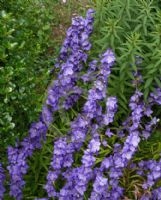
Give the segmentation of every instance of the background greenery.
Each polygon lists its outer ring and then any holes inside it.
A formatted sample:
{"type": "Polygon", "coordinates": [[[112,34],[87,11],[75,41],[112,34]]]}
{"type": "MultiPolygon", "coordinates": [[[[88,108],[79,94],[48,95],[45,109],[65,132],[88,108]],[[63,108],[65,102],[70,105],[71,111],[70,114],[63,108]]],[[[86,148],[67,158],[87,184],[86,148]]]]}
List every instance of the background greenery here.
{"type": "Polygon", "coordinates": [[[8,1],[1,2],[0,23],[0,38],[1,42],[0,57],[0,83],[1,87],[0,92],[0,111],[1,115],[0,122],[0,144],[1,148],[15,141],[15,138],[19,137],[27,130],[29,125],[32,121],[36,120],[38,112],[40,111],[44,92],[47,86],[49,75],[49,71],[52,64],[52,58],[47,49],[54,44],[50,37],[52,25],[55,17],[50,9],[48,9],[50,1],[38,2],[40,1],[20,1],[22,0],[14,1],[10,0],[8,1]]]}

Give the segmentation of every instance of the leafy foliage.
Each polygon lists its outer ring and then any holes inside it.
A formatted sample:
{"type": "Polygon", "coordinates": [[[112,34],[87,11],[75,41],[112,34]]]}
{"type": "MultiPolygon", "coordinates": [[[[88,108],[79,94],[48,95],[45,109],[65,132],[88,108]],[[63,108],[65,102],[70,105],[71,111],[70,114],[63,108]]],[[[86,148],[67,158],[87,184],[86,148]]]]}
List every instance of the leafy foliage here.
{"type": "Polygon", "coordinates": [[[114,49],[117,56],[117,66],[113,70],[113,74],[111,80],[110,79],[109,93],[113,95],[117,95],[119,98],[119,102],[122,112],[126,114],[127,108],[127,99],[132,92],[133,88],[131,81],[134,77],[134,74],[131,72],[140,71],[143,76],[144,83],[142,84],[141,88],[144,93],[145,101],[150,91],[154,90],[156,85],[161,87],[161,57],[160,53],[161,41],[160,29],[161,25],[161,12],[160,5],[159,1],[143,0],[118,0],[114,1],[110,0],[102,0],[100,1],[94,1],[96,9],[95,26],[95,34],[93,37],[94,44],[93,51],[94,56],[99,53],[100,49],[104,50],[109,46],[114,49]],[[142,63],[138,66],[136,65],[138,56],[142,59],[142,63]]]}
{"type": "Polygon", "coordinates": [[[10,0],[1,2],[0,21],[0,38],[1,42],[0,57],[0,83],[1,87],[0,92],[0,111],[1,115],[0,124],[0,146],[4,146],[15,141],[15,137],[21,136],[28,128],[29,123],[34,120],[40,110],[43,98],[43,94],[47,85],[49,74],[49,70],[52,64],[51,57],[47,50],[52,45],[52,41],[50,37],[51,33],[52,23],[54,16],[52,12],[52,6],[48,3],[51,1],[43,1],[41,2],[36,0],[32,1],[20,1],[22,0],[14,1],[10,0]],[[51,9],[45,9],[49,6],[51,9]]]}

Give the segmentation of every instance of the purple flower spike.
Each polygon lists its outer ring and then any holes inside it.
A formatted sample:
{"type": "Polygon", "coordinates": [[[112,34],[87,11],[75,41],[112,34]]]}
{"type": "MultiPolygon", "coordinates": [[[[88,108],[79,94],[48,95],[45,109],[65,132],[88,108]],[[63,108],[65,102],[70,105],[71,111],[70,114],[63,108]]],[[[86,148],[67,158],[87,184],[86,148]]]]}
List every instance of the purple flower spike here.
{"type": "Polygon", "coordinates": [[[97,173],[96,178],[93,185],[93,190],[91,194],[91,198],[90,196],[89,200],[98,200],[105,199],[107,198],[108,186],[108,179],[103,177],[103,175],[102,174],[98,172],[98,175],[97,173]]]}
{"type": "Polygon", "coordinates": [[[155,103],[159,105],[161,105],[161,88],[157,88],[156,91],[156,93],[151,93],[150,95],[149,102],[153,104],[155,103]]]}
{"type": "MultiPolygon", "coordinates": [[[[74,103],[78,100],[81,92],[79,88],[75,86],[79,78],[78,74],[79,74],[82,68],[84,62],[86,62],[88,55],[87,57],[86,51],[90,49],[90,44],[88,38],[91,33],[93,25],[93,11],[88,11],[86,19],[79,17],[75,18],[72,22],[72,26],[68,29],[67,33],[67,37],[64,42],[63,46],[61,50],[57,65],[60,69],[57,80],[53,81],[48,90],[47,97],[46,101],[42,109],[42,112],[40,116],[40,120],[32,125],[29,131],[29,135],[19,144],[14,148],[8,148],[8,156],[9,164],[8,168],[11,180],[10,183],[10,195],[18,199],[22,199],[22,190],[25,184],[23,177],[27,172],[28,167],[27,162],[27,158],[31,156],[34,150],[41,147],[41,142],[45,140],[47,130],[53,120],[53,116],[54,112],[58,111],[61,106],[67,109],[72,107],[74,103]],[[70,92],[74,89],[75,94],[69,95],[70,92]],[[65,102],[60,105],[62,99],[65,99],[65,102]],[[83,44],[81,41],[83,38],[83,44]]],[[[71,145],[67,146],[67,151],[71,154],[69,154],[64,157],[63,166],[61,162],[61,155],[59,162],[58,159],[55,160],[57,169],[60,166],[66,167],[71,165],[72,159],[71,153],[72,149],[71,145]]]]}
{"type": "MultiPolygon", "coordinates": [[[[67,172],[69,170],[73,162],[73,153],[79,150],[86,139],[86,135],[91,125],[92,119],[98,120],[102,115],[102,108],[99,104],[106,96],[107,84],[109,75],[111,72],[111,68],[115,59],[111,60],[105,59],[106,57],[113,56],[114,58],[114,53],[108,49],[106,53],[103,55],[102,60],[104,60],[101,65],[99,74],[96,81],[94,82],[94,86],[89,91],[87,100],[83,107],[83,111],[81,115],[79,115],[71,124],[71,129],[69,132],[68,140],[72,143],[66,143],[66,138],[64,138],[65,142],[63,140],[63,145],[61,145],[62,139],[57,140],[54,145],[53,158],[51,164],[52,168],[55,172],[58,171],[61,173],[60,170],[67,168],[67,172]],[[66,160],[68,160],[68,165],[65,164],[66,160]],[[62,147],[60,150],[60,146],[62,147]]],[[[82,158],[82,166],[78,168],[72,170],[68,176],[67,181],[65,185],[60,192],[60,199],[63,199],[63,194],[68,199],[72,198],[73,199],[83,198],[82,191],[85,191],[88,183],[91,178],[92,174],[91,168],[95,162],[95,158],[94,154],[98,152],[101,144],[99,138],[99,134],[98,137],[96,131],[99,126],[95,126],[97,127],[93,127],[92,138],[88,146],[88,149],[84,151],[84,154],[82,158]],[[85,180],[84,185],[81,185],[81,189],[78,180],[78,173],[80,174],[82,168],[87,171],[90,170],[91,175],[89,179],[85,180]],[[71,196],[72,194],[76,195],[75,198],[71,196]]],[[[111,97],[110,105],[108,107],[109,112],[116,112],[116,98],[111,97]]],[[[48,179],[47,186],[51,185],[48,179]]],[[[112,122],[113,118],[112,116],[110,120],[112,122]]],[[[48,193],[49,197],[52,193],[48,193]]]]}
{"type": "Polygon", "coordinates": [[[109,123],[113,122],[115,112],[117,111],[117,101],[116,97],[110,97],[107,99],[106,106],[106,115],[105,113],[104,117],[103,121],[104,119],[104,124],[107,125],[109,125],[109,123]]]}

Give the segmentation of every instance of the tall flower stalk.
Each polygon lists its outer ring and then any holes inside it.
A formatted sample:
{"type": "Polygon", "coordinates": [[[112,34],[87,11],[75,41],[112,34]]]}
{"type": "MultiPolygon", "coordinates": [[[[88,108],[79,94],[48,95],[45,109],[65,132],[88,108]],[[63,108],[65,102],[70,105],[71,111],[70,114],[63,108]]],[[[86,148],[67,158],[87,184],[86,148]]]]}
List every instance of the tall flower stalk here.
{"type": "MultiPolygon", "coordinates": [[[[73,162],[73,153],[79,150],[84,142],[86,138],[86,135],[91,125],[92,119],[96,118],[96,121],[98,117],[102,115],[102,109],[98,102],[100,102],[106,97],[106,93],[108,81],[108,78],[111,72],[111,68],[115,60],[115,57],[113,53],[109,48],[102,56],[100,68],[100,71],[94,84],[93,88],[89,90],[88,97],[86,102],[83,107],[83,111],[82,114],[77,117],[71,124],[71,129],[68,133],[69,137],[61,138],[54,143],[54,147],[53,156],[51,164],[51,170],[49,170],[49,173],[47,177],[47,183],[45,187],[47,191],[49,197],[52,197],[58,196],[60,195],[55,192],[55,190],[53,186],[53,182],[58,178],[58,174],[60,174],[62,169],[71,167],[73,162]],[[68,143],[67,144],[67,140],[72,141],[68,143]],[[62,144],[62,139],[64,143],[62,144]],[[53,179],[50,178],[53,177],[53,179]]],[[[88,155],[92,157],[93,156],[86,152],[88,155]]]]}
{"type": "MultiPolygon", "coordinates": [[[[53,115],[55,111],[59,110],[60,99],[66,97],[69,92],[74,89],[77,95],[79,95],[78,88],[75,87],[78,79],[78,73],[82,70],[83,64],[87,59],[87,54],[84,52],[89,50],[91,45],[88,40],[88,38],[92,31],[93,20],[93,16],[94,11],[90,9],[87,11],[87,15],[85,19],[81,17],[77,17],[73,19],[71,28],[68,29],[66,43],[67,41],[71,44],[64,46],[65,51],[69,52],[63,60],[66,63],[61,63],[60,67],[61,67],[58,77],[48,89],[47,99],[44,105],[38,122],[32,124],[27,137],[15,147],[8,147],[8,156],[9,164],[8,168],[10,176],[10,195],[14,197],[18,200],[22,199],[22,190],[25,184],[23,177],[27,172],[28,169],[27,158],[31,156],[34,150],[41,147],[41,141],[45,140],[48,128],[53,120],[53,115]]],[[[61,54],[60,58],[64,54],[61,49],[61,54]]],[[[68,105],[68,108],[73,105],[74,104],[68,105]]]]}

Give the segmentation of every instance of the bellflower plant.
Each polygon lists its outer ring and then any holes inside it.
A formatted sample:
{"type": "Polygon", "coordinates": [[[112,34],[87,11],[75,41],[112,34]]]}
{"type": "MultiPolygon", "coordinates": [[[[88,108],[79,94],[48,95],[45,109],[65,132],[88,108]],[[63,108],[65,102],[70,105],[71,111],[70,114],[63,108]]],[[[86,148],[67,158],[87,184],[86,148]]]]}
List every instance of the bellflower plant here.
{"type": "MultiPolygon", "coordinates": [[[[100,142],[99,135],[96,133],[95,132],[94,136],[90,141],[88,145],[88,148],[84,151],[84,155],[82,157],[81,162],[82,160],[82,164],[80,167],[74,168],[71,170],[67,178],[67,181],[65,185],[60,191],[60,199],[66,198],[71,199],[83,199],[84,192],[86,191],[89,181],[92,180],[94,174],[93,173],[92,167],[94,164],[96,159],[94,155],[99,151],[100,147],[100,142]]],[[[96,125],[97,126],[93,126],[94,132],[98,131],[97,130],[98,126],[96,125]]]]}
{"type": "Polygon", "coordinates": [[[85,84],[86,83],[89,82],[95,79],[96,79],[97,73],[96,73],[98,70],[98,61],[96,60],[94,60],[89,63],[89,67],[86,73],[81,76],[81,78],[85,84]]]}
{"type": "Polygon", "coordinates": [[[106,106],[107,108],[106,113],[103,118],[104,123],[105,125],[109,125],[109,123],[113,122],[115,112],[117,111],[117,101],[116,97],[110,97],[107,99],[106,106]]]}
{"type": "Polygon", "coordinates": [[[151,135],[151,133],[153,129],[153,127],[157,125],[157,124],[160,120],[155,117],[153,117],[150,122],[146,124],[143,131],[142,132],[142,136],[146,139],[148,139],[151,135]]]}
{"type": "MultiPolygon", "coordinates": [[[[29,131],[29,135],[19,144],[15,148],[11,147],[8,148],[8,154],[9,164],[8,168],[10,175],[11,179],[10,190],[10,195],[18,199],[22,199],[22,189],[25,184],[23,177],[27,172],[28,167],[27,162],[27,158],[31,156],[34,150],[41,147],[41,141],[45,139],[47,129],[53,120],[52,114],[59,109],[59,98],[66,96],[67,92],[68,92],[74,88],[77,78],[77,73],[81,70],[82,66],[82,62],[85,62],[87,58],[87,54],[83,52],[90,49],[90,44],[88,41],[88,37],[92,30],[93,16],[92,17],[93,11],[91,10],[87,11],[87,15],[86,19],[80,18],[73,19],[72,24],[72,28],[68,31],[66,35],[71,34],[71,36],[75,38],[72,42],[72,46],[73,50],[69,57],[67,61],[61,65],[61,69],[58,75],[58,80],[54,81],[54,83],[49,87],[48,92],[46,103],[43,107],[41,116],[40,117],[40,121],[32,125],[29,131]],[[82,39],[83,37],[85,43],[81,43],[82,39]]],[[[76,88],[75,89],[76,94],[80,93],[80,89],[76,88]]],[[[73,105],[73,101],[72,103],[68,108],[73,105]]],[[[74,101],[78,99],[77,97],[74,101]]]]}
{"type": "MultiPolygon", "coordinates": [[[[53,161],[51,164],[53,167],[53,174],[57,174],[57,170],[63,169],[64,167],[69,167],[71,166],[73,162],[72,155],[74,152],[79,150],[86,138],[86,135],[90,125],[93,118],[96,118],[102,114],[102,110],[99,104],[97,103],[106,97],[107,80],[110,73],[110,69],[114,63],[115,59],[113,52],[109,49],[103,54],[101,61],[100,71],[96,81],[95,82],[93,88],[89,90],[87,101],[84,105],[82,115],[78,116],[71,124],[71,130],[69,133],[72,142],[65,146],[66,150],[66,153],[61,151],[60,154],[56,154],[61,150],[54,148],[53,155],[53,161]],[[69,161],[68,166],[65,165],[65,160],[68,158],[69,161]],[[59,163],[58,167],[57,168],[57,163],[59,163]]],[[[48,181],[45,187],[48,193],[49,198],[50,197],[54,194],[54,190],[50,189],[52,184],[49,178],[48,181]]],[[[87,150],[86,155],[88,160],[90,158],[90,154],[87,150]]],[[[62,139],[59,139],[59,140],[54,143],[58,144],[61,143],[62,139]]]]}
{"type": "Polygon", "coordinates": [[[156,88],[156,92],[154,93],[150,93],[149,102],[151,103],[155,103],[159,105],[161,105],[161,88],[156,88]]]}
{"type": "Polygon", "coordinates": [[[94,11],[93,9],[89,9],[87,12],[86,16],[86,20],[83,19],[83,17],[76,17],[72,19],[72,25],[67,31],[66,39],[65,39],[63,44],[61,48],[59,57],[57,61],[56,67],[60,67],[60,66],[62,62],[66,62],[68,58],[71,55],[75,53],[75,51],[80,50],[80,45],[82,50],[90,50],[91,45],[89,42],[89,36],[92,32],[93,28],[93,17],[94,11]]]}
{"type": "Polygon", "coordinates": [[[132,124],[128,129],[130,134],[129,135],[125,141],[124,146],[120,154],[116,155],[116,159],[114,155],[115,164],[116,168],[122,167],[124,168],[128,163],[128,162],[132,157],[137,148],[140,141],[139,129],[140,121],[143,115],[143,111],[144,105],[140,99],[142,95],[143,94],[138,91],[136,91],[134,95],[131,98],[130,103],[129,105],[132,111],[131,118],[132,124]]]}
{"type": "Polygon", "coordinates": [[[99,173],[101,172],[98,172],[95,179],[93,186],[93,190],[91,194],[91,198],[90,196],[89,200],[95,200],[106,199],[108,198],[107,194],[108,188],[109,187],[108,184],[108,179],[103,177],[103,174],[99,173]]]}
{"type": "MultiPolygon", "coordinates": [[[[96,125],[96,124],[92,126],[91,135],[92,139],[90,141],[88,145],[88,148],[84,151],[84,155],[82,157],[82,163],[81,167],[78,167],[76,171],[75,167],[70,173],[71,175],[68,176],[68,181],[65,185],[60,191],[60,195],[62,199],[68,197],[70,200],[70,198],[75,199],[82,199],[83,195],[87,188],[87,186],[90,180],[96,176],[96,180],[97,180],[99,179],[97,178],[98,174],[94,176],[94,171],[93,173],[92,168],[94,165],[96,160],[94,154],[96,154],[99,152],[101,143],[100,144],[99,134],[96,132],[105,124],[101,123],[99,124],[101,125],[96,125]],[[88,173],[88,177],[86,173],[86,172],[87,171],[88,173]],[[83,179],[81,178],[84,177],[83,179]]],[[[116,98],[113,97],[109,97],[107,101],[107,112],[109,112],[109,123],[114,121],[113,120],[113,116],[117,109],[117,103],[116,98]]],[[[104,196],[102,193],[95,189],[97,191],[93,191],[91,198],[95,198],[100,199],[100,197],[105,197],[105,192],[106,194],[105,188],[107,188],[107,184],[105,182],[104,188],[104,196]]],[[[96,182],[96,186],[97,185],[97,181],[96,182]]],[[[102,177],[104,180],[105,178],[102,177]]],[[[94,187],[97,188],[97,187],[98,186],[94,187]]]]}
{"type": "Polygon", "coordinates": [[[160,200],[161,198],[161,187],[160,187],[158,188],[157,188],[153,190],[152,191],[152,196],[154,200],[160,200]]]}
{"type": "MultiPolygon", "coordinates": [[[[109,185],[109,180],[103,176],[103,170],[108,169],[112,163],[110,159],[106,158],[102,163],[100,168],[97,169],[94,175],[95,178],[93,186],[93,191],[92,189],[91,195],[89,199],[91,200],[98,199],[96,200],[105,199],[109,197],[109,193],[108,189],[109,185]]],[[[114,121],[114,115],[117,110],[117,99],[114,97],[110,97],[107,99],[106,105],[106,109],[107,109],[106,114],[107,115],[103,116],[103,120],[105,116],[106,119],[106,122],[109,122],[107,123],[102,123],[100,124],[110,125],[108,124],[114,121]]],[[[108,132],[111,130],[109,129],[107,130],[109,130],[108,132]]],[[[97,147],[96,143],[95,146],[97,147]]],[[[98,127],[101,128],[101,126],[98,127]]],[[[108,135],[109,137],[109,134],[108,135]]]]}
{"type": "MultiPolygon", "coordinates": [[[[106,190],[106,198],[112,199],[115,200],[119,199],[124,196],[123,195],[123,190],[124,189],[119,186],[119,176],[120,178],[123,174],[121,170],[127,166],[128,162],[132,157],[132,156],[136,150],[137,146],[140,141],[139,133],[138,129],[142,115],[143,111],[143,104],[141,108],[140,105],[140,97],[143,95],[138,91],[136,91],[134,95],[131,98],[130,104],[129,104],[132,110],[131,116],[130,118],[133,124],[129,127],[128,131],[129,129],[130,134],[125,141],[125,143],[123,148],[121,151],[121,146],[116,145],[115,147],[114,154],[113,156],[105,159],[104,160],[101,165],[100,171],[109,170],[109,179],[110,177],[108,184],[111,188],[112,189],[107,192],[106,190]]],[[[115,108],[115,101],[111,101],[113,102],[107,104],[112,106],[111,107],[115,108]]],[[[102,199],[102,193],[101,193],[99,198],[96,199],[102,199]]]]}
{"type": "MultiPolygon", "coordinates": [[[[146,38],[139,35],[136,30],[132,32],[136,25],[134,19],[132,23],[134,27],[126,20],[125,16],[132,20],[137,13],[132,11],[127,12],[132,2],[136,10],[141,2],[146,5],[148,16],[147,20],[143,21],[141,17],[139,19],[144,26],[143,29],[145,33],[151,30],[153,25],[153,20],[146,26],[146,21],[149,21],[149,16],[157,14],[161,21],[161,16],[154,4],[152,7],[146,1],[129,1],[124,4],[117,1],[117,7],[114,1],[104,2],[100,3],[96,2],[96,6],[106,5],[108,9],[97,13],[95,18],[100,17],[100,24],[102,24],[106,16],[111,15],[107,19],[106,28],[101,29],[102,38],[100,44],[97,40],[93,49],[89,39],[93,30],[94,16],[94,10],[90,9],[87,12],[85,18],[77,16],[72,19],[72,25],[67,31],[66,36],[55,65],[56,70],[52,70],[57,76],[48,87],[45,102],[43,105],[38,121],[31,124],[28,135],[21,141],[17,141],[15,147],[8,146],[8,164],[7,168],[10,176],[10,196],[18,200],[29,198],[45,200],[49,199],[70,200],[120,200],[122,199],[157,200],[161,199],[160,195],[161,191],[160,185],[161,171],[161,158],[159,161],[159,154],[153,156],[153,153],[160,151],[160,135],[154,134],[160,123],[160,111],[158,108],[161,104],[161,93],[159,72],[160,60],[160,51],[155,51],[152,57],[149,57],[150,54],[144,45],[144,56],[142,56],[142,43],[146,38]],[[44,175],[37,178],[42,182],[37,186],[39,193],[33,189],[30,194],[25,194],[29,189],[28,187],[22,192],[25,186],[25,180],[31,175],[27,173],[29,169],[28,158],[34,157],[33,152],[36,150],[41,150],[44,143],[42,157],[45,155],[46,163],[40,167],[39,173],[44,175]],[[66,124],[70,124],[65,135],[58,136],[52,141],[53,145],[53,151],[51,154],[51,161],[48,160],[50,149],[44,142],[47,138],[52,136],[51,129],[53,123],[57,123],[57,118],[56,113],[64,111],[72,120],[66,124]],[[154,150],[151,154],[147,154],[144,159],[139,157],[139,153],[145,145],[152,148],[145,148],[146,152],[154,150]],[[156,64],[151,71],[149,66],[144,72],[143,68],[146,62],[150,62],[154,60],[156,64]],[[103,53],[96,59],[97,51],[96,44],[101,45],[103,53]],[[158,139],[158,147],[152,145],[153,137],[158,139]],[[130,34],[127,38],[122,30],[126,25],[128,35],[130,29],[130,34]],[[44,184],[43,179],[46,175],[46,183],[41,191],[39,186],[44,184]],[[87,54],[90,50],[92,55],[89,59],[87,54]],[[48,196],[44,198],[39,198],[42,194],[48,196]],[[111,46],[105,52],[106,45],[111,46]],[[115,63],[116,58],[114,51],[117,53],[117,62],[115,63]],[[155,91],[152,84],[155,80],[155,91]],[[152,78],[148,78],[149,74],[153,74],[152,78]],[[117,14],[114,10],[118,7],[117,14]],[[48,169],[46,174],[43,172],[48,169]],[[154,157],[149,159],[150,155],[154,157]],[[47,134],[49,130],[51,134],[47,134]],[[45,167],[49,164],[49,168],[45,167]]],[[[0,163],[0,200],[6,197],[4,185],[6,172],[0,163]]],[[[160,45],[160,39],[156,39],[156,44],[147,48],[152,49],[160,45]]],[[[141,13],[145,11],[143,6],[138,12],[141,13]]],[[[156,27],[160,27],[160,23],[158,19],[156,27]]],[[[97,30],[93,38],[96,40],[97,30]]],[[[95,25],[99,27],[98,20],[95,25]]],[[[156,34],[155,29],[151,34],[156,34]]],[[[63,125],[61,130],[65,131],[63,125]]],[[[152,38],[149,34],[148,38],[152,38]]]]}
{"type": "Polygon", "coordinates": [[[148,170],[150,172],[147,175],[147,181],[143,184],[143,188],[145,189],[149,189],[148,188],[153,186],[157,180],[159,180],[161,176],[161,160],[158,162],[154,160],[148,160],[150,161],[145,161],[144,164],[144,169],[148,170]]]}

